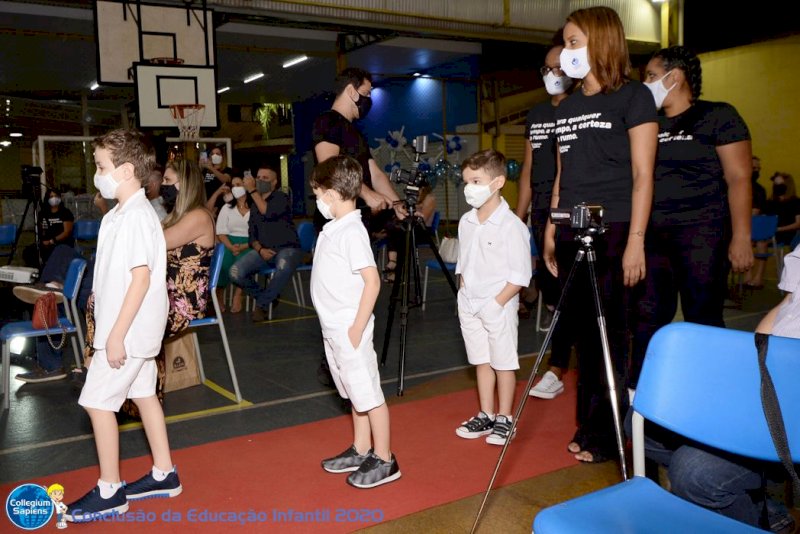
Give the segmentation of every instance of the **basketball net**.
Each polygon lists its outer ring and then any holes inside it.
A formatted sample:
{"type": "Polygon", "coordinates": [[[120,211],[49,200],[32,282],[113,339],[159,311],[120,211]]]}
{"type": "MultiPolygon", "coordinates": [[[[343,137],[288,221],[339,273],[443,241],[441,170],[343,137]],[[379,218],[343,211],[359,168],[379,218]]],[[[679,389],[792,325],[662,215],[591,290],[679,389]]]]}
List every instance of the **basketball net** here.
{"type": "Polygon", "coordinates": [[[188,139],[195,139],[199,137],[199,133],[206,107],[204,104],[173,104],[169,106],[171,115],[179,130],[181,138],[188,139]]]}

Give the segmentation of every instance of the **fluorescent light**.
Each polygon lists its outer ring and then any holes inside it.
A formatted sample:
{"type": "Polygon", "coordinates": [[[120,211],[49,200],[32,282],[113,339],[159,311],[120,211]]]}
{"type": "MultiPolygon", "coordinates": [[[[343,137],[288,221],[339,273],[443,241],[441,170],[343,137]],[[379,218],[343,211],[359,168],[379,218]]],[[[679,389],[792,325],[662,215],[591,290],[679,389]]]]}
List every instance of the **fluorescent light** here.
{"type": "Polygon", "coordinates": [[[217,90],[217,94],[221,94],[230,90],[230,87],[228,86],[221,88],[217,90]]]}
{"type": "Polygon", "coordinates": [[[93,90],[97,90],[100,87],[98,83],[98,82],[94,81],[90,86],[90,90],[95,91],[93,90]]]}
{"type": "Polygon", "coordinates": [[[12,144],[11,142],[7,140],[3,140],[0,144],[1,145],[4,147],[7,147],[11,145],[12,144]]]}
{"type": "Polygon", "coordinates": [[[420,77],[422,74],[418,72],[416,72],[412,75],[415,77],[420,77]]]}
{"type": "Polygon", "coordinates": [[[265,76],[263,72],[249,76],[242,81],[246,84],[261,78],[265,76]]]}
{"type": "Polygon", "coordinates": [[[298,64],[307,60],[309,58],[305,55],[302,55],[287,61],[283,63],[282,67],[284,68],[288,68],[298,64]]]}
{"type": "Polygon", "coordinates": [[[24,135],[20,132],[12,132],[8,134],[10,135],[8,136],[16,138],[17,137],[21,137],[24,135]]]}

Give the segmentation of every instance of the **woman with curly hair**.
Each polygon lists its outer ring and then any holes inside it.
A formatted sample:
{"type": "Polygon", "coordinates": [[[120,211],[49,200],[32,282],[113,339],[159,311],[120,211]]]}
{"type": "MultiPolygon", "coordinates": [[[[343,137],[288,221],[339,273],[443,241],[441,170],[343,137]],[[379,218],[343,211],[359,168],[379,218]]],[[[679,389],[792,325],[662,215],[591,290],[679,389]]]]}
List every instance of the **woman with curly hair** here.
{"type": "Polygon", "coordinates": [[[634,329],[633,354],[629,385],[635,388],[648,343],[655,331],[674,320],[679,296],[685,321],[723,327],[723,311],[728,269],[744,273],[754,262],[751,242],[752,162],[750,134],[744,121],[733,106],[726,103],[700,100],[702,77],[700,60],[694,53],[679,45],[658,51],[646,66],[646,84],[654,95],[656,107],[662,109],[659,119],[659,146],[655,172],[654,201],[645,246],[648,269],[642,297],[638,301],[636,325],[634,329]]]}

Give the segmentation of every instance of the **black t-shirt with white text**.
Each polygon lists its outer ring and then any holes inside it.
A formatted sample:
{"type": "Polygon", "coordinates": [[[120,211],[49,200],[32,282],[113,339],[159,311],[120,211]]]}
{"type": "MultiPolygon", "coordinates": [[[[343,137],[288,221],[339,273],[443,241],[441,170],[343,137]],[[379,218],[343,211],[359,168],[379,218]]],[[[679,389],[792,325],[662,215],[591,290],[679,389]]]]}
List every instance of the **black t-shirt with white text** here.
{"type": "Polygon", "coordinates": [[[733,143],[750,140],[750,135],[746,124],[734,107],[725,103],[697,101],[693,106],[679,115],[669,118],[663,115],[659,116],[659,138],[658,153],[655,171],[654,198],[651,220],[654,225],[686,225],[721,219],[727,216],[727,190],[721,161],[716,148],[733,143]]]}
{"type": "MultiPolygon", "coordinates": [[[[54,238],[64,232],[64,223],[74,221],[74,215],[70,210],[62,205],[59,205],[57,212],[51,212],[49,205],[40,212],[40,240],[45,241],[54,240],[54,238]]],[[[60,241],[59,244],[64,244],[70,246],[74,246],[74,239],[71,234],[67,239],[60,241]]]]}
{"type": "MultiPolygon", "coordinates": [[[[203,169],[204,177],[204,183],[207,200],[223,185],[223,183],[214,173],[207,169],[203,169]]],[[[219,170],[222,173],[232,176],[233,171],[230,167],[226,167],[219,170]]],[[[224,201],[220,195],[216,207],[219,208],[224,201]]]]}
{"type": "Polygon", "coordinates": [[[639,81],[628,81],[613,93],[587,96],[578,90],[562,101],[556,110],[556,133],[561,161],[561,170],[559,196],[559,208],[569,209],[582,202],[604,206],[604,222],[630,222],[632,185],[631,148],[627,130],[645,123],[658,121],[652,93],[639,81]]]}
{"type": "Polygon", "coordinates": [[[556,171],[555,107],[548,101],[535,106],[529,111],[526,121],[526,139],[530,144],[532,151],[531,186],[533,194],[532,205],[532,210],[549,210],[556,171]]]}
{"type": "MultiPolygon", "coordinates": [[[[319,115],[314,123],[312,131],[312,139],[315,146],[321,142],[326,142],[336,145],[340,148],[340,154],[346,154],[357,160],[362,165],[363,183],[372,189],[372,183],[369,165],[369,161],[372,157],[367,140],[361,132],[354,125],[338,112],[334,110],[329,110],[319,115]]],[[[315,162],[317,163],[315,154],[315,162]]]]}

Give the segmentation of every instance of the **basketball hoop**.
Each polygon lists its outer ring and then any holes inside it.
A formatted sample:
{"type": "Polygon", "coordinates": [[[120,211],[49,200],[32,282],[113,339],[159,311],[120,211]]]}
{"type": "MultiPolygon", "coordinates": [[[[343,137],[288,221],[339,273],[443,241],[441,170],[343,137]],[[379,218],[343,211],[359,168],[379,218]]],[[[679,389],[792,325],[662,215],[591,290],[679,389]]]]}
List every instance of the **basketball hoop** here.
{"type": "Polygon", "coordinates": [[[179,129],[181,138],[188,139],[194,139],[198,138],[206,107],[204,104],[172,104],[169,106],[172,117],[179,129]]]}

